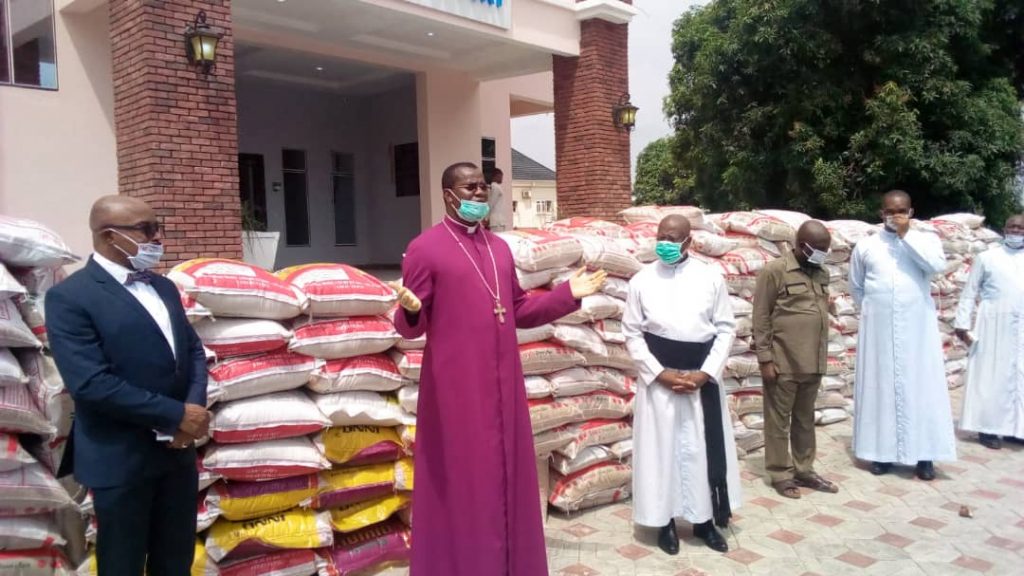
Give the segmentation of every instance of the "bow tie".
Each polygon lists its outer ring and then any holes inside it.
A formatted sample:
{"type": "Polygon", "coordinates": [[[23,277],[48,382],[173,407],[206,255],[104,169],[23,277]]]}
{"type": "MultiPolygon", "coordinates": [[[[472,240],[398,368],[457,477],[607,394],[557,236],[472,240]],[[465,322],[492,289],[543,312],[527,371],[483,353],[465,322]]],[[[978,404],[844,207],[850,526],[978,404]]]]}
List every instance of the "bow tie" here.
{"type": "Polygon", "coordinates": [[[125,286],[129,286],[136,282],[141,282],[148,285],[153,281],[153,272],[146,270],[145,271],[131,272],[128,276],[125,282],[125,286]]]}

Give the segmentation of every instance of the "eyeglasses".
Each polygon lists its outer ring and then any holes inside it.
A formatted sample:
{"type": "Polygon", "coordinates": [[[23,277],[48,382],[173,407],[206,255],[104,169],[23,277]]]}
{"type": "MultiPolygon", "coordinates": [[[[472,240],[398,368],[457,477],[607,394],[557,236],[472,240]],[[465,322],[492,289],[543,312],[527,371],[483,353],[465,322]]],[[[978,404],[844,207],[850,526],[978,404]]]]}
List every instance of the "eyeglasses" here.
{"type": "Polygon", "coordinates": [[[109,225],[104,227],[108,229],[121,230],[129,230],[141,232],[147,238],[153,238],[164,228],[158,221],[147,221],[132,225],[109,225]]]}

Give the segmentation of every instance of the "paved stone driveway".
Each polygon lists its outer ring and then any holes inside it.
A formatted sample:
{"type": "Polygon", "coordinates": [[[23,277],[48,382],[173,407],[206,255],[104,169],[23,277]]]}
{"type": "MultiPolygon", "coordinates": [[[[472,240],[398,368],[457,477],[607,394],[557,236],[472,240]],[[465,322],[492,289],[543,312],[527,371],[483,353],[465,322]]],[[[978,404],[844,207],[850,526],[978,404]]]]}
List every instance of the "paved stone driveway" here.
{"type": "MultiPolygon", "coordinates": [[[[879,478],[853,465],[849,449],[853,420],[818,429],[818,471],[841,486],[836,495],[805,492],[802,500],[789,500],[777,495],[763,480],[763,451],[754,452],[743,463],[743,505],[728,534],[731,550],[726,556],[713,552],[694,539],[688,525],[679,532],[684,538],[679,556],[669,557],[656,548],[654,531],[634,530],[629,503],[608,507],[570,517],[552,514],[546,523],[551,574],[589,576],[721,576],[737,574],[806,575],[878,574],[888,576],[935,575],[1024,575],[1024,448],[1012,444],[997,452],[983,448],[972,439],[961,436],[958,447],[960,460],[954,464],[938,464],[939,478],[930,484],[915,479],[910,468],[879,478]],[[959,517],[962,504],[970,507],[974,518],[959,517]]],[[[959,394],[954,394],[955,414],[959,414],[959,394]]]]}
{"type": "MultiPolygon", "coordinates": [[[[689,526],[681,527],[683,539],[680,556],[669,557],[656,548],[654,532],[633,529],[629,502],[568,516],[552,513],[547,522],[547,541],[551,574],[570,576],[715,576],[758,574],[777,576],[833,576],[849,574],[875,574],[889,576],[1024,575],[1024,448],[1012,444],[997,452],[984,449],[972,439],[960,438],[958,463],[938,465],[939,478],[930,484],[915,479],[910,468],[880,478],[853,466],[849,449],[853,420],[818,429],[819,472],[840,484],[841,493],[833,495],[806,492],[798,502],[780,497],[762,481],[763,452],[756,452],[743,462],[744,500],[727,537],[732,551],[725,555],[713,552],[692,537],[689,526]],[[971,509],[974,518],[961,518],[958,512],[963,504],[971,509]]],[[[388,576],[408,573],[404,567],[382,572],[388,576]]],[[[954,394],[954,414],[959,414],[959,393],[954,394]]]]}

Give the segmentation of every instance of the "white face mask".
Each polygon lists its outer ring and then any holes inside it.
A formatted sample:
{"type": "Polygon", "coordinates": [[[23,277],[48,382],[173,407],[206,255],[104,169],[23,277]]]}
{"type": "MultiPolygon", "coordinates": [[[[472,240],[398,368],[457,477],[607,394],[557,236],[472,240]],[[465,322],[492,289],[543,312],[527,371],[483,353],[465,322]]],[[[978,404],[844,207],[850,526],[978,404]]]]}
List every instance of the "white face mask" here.
{"type": "Polygon", "coordinates": [[[1024,248],[1024,235],[1016,234],[1007,234],[1004,238],[1004,245],[1011,249],[1018,250],[1024,248]]]}
{"type": "Polygon", "coordinates": [[[114,247],[126,255],[130,263],[134,270],[139,271],[149,270],[157,266],[161,261],[164,251],[163,245],[155,242],[141,243],[137,242],[128,236],[114,229],[107,229],[134,243],[137,247],[137,255],[132,255],[115,244],[114,247]]]}
{"type": "Polygon", "coordinates": [[[812,247],[808,244],[804,244],[803,252],[809,264],[819,267],[825,263],[828,256],[828,252],[818,250],[812,247]]]}

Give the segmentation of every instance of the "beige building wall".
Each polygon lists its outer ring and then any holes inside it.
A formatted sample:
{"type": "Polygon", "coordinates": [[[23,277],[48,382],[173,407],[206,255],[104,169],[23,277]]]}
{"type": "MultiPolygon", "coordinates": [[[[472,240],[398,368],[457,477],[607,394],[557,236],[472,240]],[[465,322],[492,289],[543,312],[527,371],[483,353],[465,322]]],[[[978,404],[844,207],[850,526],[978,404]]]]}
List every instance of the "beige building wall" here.
{"type": "Polygon", "coordinates": [[[39,220],[62,235],[76,253],[86,257],[91,251],[91,236],[87,224],[88,210],[97,197],[117,193],[117,170],[113,107],[113,94],[108,16],[105,4],[85,13],[60,10],[68,3],[57,1],[55,18],[58,91],[0,85],[0,214],[39,220]]]}
{"type": "Polygon", "coordinates": [[[557,198],[556,181],[529,181],[513,180],[512,185],[512,199],[515,203],[515,210],[513,216],[513,220],[515,228],[542,228],[545,224],[555,221],[557,213],[557,198]]]}

